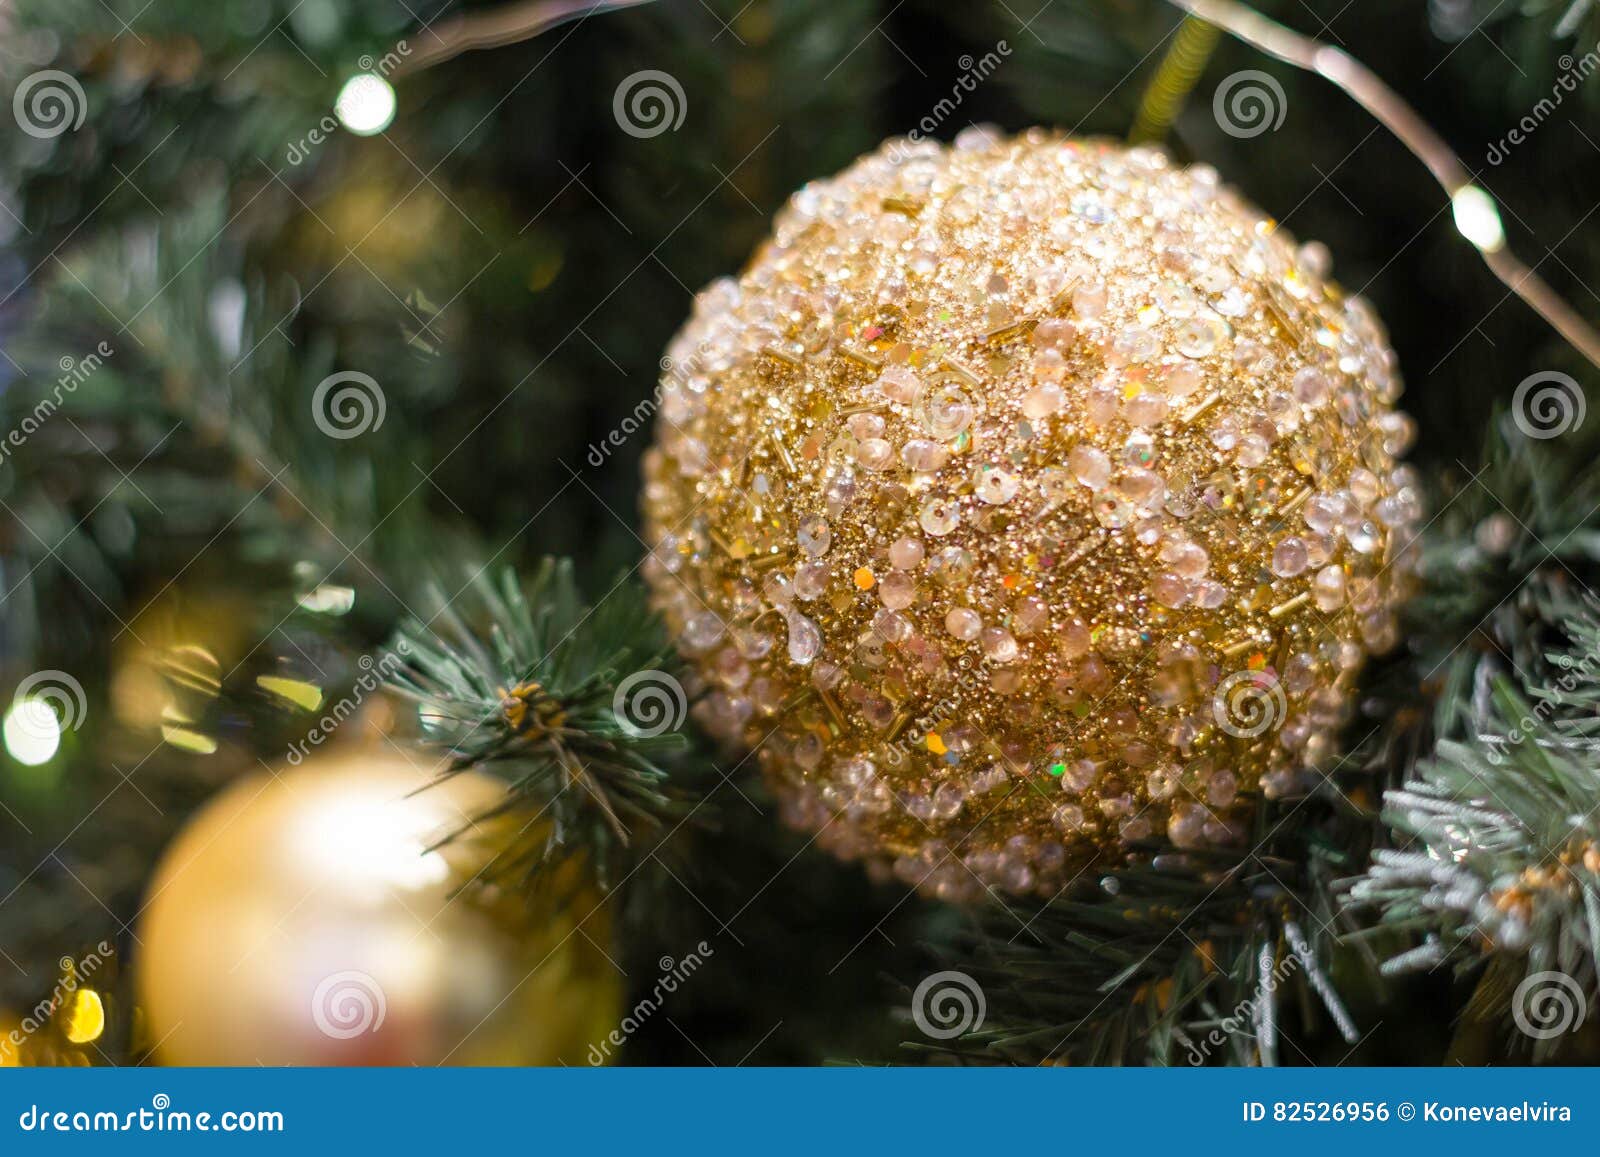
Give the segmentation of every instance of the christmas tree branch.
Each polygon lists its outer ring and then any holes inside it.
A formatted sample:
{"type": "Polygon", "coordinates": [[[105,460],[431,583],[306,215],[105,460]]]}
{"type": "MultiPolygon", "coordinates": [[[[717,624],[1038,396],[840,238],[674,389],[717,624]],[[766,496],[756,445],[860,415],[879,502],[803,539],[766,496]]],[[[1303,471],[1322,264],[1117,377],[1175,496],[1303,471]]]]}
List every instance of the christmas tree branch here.
{"type": "MultiPolygon", "coordinates": [[[[1527,984],[1558,983],[1588,1007],[1600,992],[1600,820],[1594,803],[1600,796],[1600,649],[1600,603],[1588,596],[1569,602],[1564,626],[1566,645],[1546,656],[1550,668],[1525,676],[1538,682],[1521,690],[1487,657],[1467,740],[1444,739],[1403,786],[1385,794],[1384,820],[1403,840],[1398,847],[1377,849],[1367,872],[1347,885],[1349,906],[1376,911],[1379,930],[1404,932],[1413,946],[1389,958],[1383,968],[1395,974],[1453,963],[1458,970],[1474,969],[1490,961],[1517,962],[1524,981],[1509,1000],[1497,997],[1486,1011],[1503,1022],[1507,1013],[1526,1018],[1533,998],[1527,984]]],[[[1553,1037],[1532,1033],[1536,1061],[1551,1054],[1553,1037]]]]}
{"type": "Polygon", "coordinates": [[[1242,854],[1182,854],[1156,845],[1145,862],[1110,871],[1037,908],[985,912],[957,942],[945,960],[979,985],[987,1001],[988,1022],[937,1050],[974,1063],[1176,1064],[1275,1064],[1315,1045],[1299,1034],[1291,1045],[1284,1033],[1288,1007],[1321,1008],[1321,1017],[1307,1017],[1313,1033],[1345,1053],[1360,1040],[1356,1021],[1330,974],[1339,916],[1331,884],[1356,859],[1328,830],[1357,830],[1371,822],[1335,812],[1332,786],[1325,794],[1260,806],[1252,851],[1242,854]]]}
{"type": "Polygon", "coordinates": [[[432,617],[407,621],[399,631],[394,649],[408,660],[390,681],[396,692],[418,704],[427,741],[447,754],[447,775],[478,766],[508,781],[510,792],[503,810],[531,809],[538,821],[524,828],[529,840],[503,853],[501,862],[531,873],[541,865],[581,850],[595,859],[604,883],[616,877],[620,859],[642,836],[665,829],[688,813],[687,796],[671,779],[667,758],[685,749],[686,693],[668,665],[668,649],[636,590],[621,584],[594,608],[580,602],[570,563],[546,560],[525,590],[509,569],[493,582],[478,571],[468,583],[471,608],[463,615],[436,590],[432,617]]]}

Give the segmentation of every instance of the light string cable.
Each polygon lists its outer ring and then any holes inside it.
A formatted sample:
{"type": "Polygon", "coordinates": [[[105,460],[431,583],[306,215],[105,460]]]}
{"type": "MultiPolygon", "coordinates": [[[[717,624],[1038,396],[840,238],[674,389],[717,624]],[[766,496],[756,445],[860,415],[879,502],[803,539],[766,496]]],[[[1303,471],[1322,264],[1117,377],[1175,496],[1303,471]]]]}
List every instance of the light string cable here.
{"type": "Polygon", "coordinates": [[[1220,28],[1237,39],[1285,63],[1323,77],[1346,94],[1388,130],[1426,167],[1449,198],[1457,230],[1476,248],[1493,274],[1589,361],[1600,369],[1600,335],[1578,312],[1508,248],[1495,199],[1473,180],[1473,175],[1433,128],[1377,75],[1346,52],[1296,32],[1233,0],[1168,0],[1177,7],[1220,28]]]}

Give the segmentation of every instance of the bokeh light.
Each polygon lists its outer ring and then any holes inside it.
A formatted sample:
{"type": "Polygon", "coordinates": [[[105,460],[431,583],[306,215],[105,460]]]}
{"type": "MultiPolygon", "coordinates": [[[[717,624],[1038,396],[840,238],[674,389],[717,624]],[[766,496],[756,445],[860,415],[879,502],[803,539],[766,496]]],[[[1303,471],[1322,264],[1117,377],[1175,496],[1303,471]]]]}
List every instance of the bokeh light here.
{"type": "Polygon", "coordinates": [[[60,748],[62,733],[61,722],[49,702],[41,696],[27,696],[14,702],[7,712],[0,730],[7,751],[14,760],[27,766],[38,766],[50,760],[60,748]]]}
{"type": "Polygon", "coordinates": [[[343,86],[335,102],[335,114],[346,129],[358,135],[367,136],[380,133],[392,123],[396,109],[396,96],[393,88],[383,77],[370,73],[361,73],[350,78],[343,86]]]}
{"type": "Polygon", "coordinates": [[[1500,216],[1493,198],[1478,186],[1469,184],[1457,189],[1452,198],[1453,219],[1457,229],[1473,244],[1486,252],[1493,253],[1504,247],[1505,237],[1500,216]]]}

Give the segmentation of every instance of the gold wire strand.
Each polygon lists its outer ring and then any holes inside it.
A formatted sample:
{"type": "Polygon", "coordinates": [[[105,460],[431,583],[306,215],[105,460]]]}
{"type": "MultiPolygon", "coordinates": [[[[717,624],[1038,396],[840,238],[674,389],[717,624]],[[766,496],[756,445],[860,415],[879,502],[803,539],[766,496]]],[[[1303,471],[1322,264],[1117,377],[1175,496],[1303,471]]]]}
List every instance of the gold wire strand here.
{"type": "Polygon", "coordinates": [[[1164,139],[1176,116],[1201,76],[1220,39],[1220,30],[1214,25],[1192,16],[1187,15],[1142,96],[1134,124],[1129,133],[1129,143],[1155,142],[1164,139]]]}
{"type": "Polygon", "coordinates": [[[1212,23],[1239,40],[1287,64],[1323,77],[1350,97],[1396,137],[1426,167],[1451,200],[1452,208],[1493,212],[1495,225],[1488,237],[1473,237],[1457,226],[1478,251],[1492,273],[1596,367],[1600,369],[1600,334],[1539,276],[1506,247],[1492,196],[1472,180],[1472,174],[1432,127],[1372,71],[1345,52],[1294,31],[1233,0],[1169,0],[1191,16],[1212,23]]]}

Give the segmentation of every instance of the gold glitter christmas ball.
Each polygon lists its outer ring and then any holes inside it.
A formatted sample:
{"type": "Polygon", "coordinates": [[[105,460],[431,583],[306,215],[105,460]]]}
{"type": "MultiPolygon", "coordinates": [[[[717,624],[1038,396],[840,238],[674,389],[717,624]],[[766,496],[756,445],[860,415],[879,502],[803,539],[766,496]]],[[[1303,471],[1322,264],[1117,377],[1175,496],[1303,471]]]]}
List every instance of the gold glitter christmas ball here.
{"type": "Polygon", "coordinates": [[[432,787],[432,768],[416,767],[399,755],[361,751],[320,754],[296,768],[241,779],[208,805],[177,837],[158,866],[138,929],[137,986],[149,1041],[161,1063],[183,1065],[578,1064],[620,1017],[620,978],[601,947],[609,938],[609,917],[588,879],[568,880],[568,863],[533,900],[481,880],[481,869],[522,821],[470,821],[505,800],[505,786],[480,772],[462,773],[432,787]]]}
{"type": "Polygon", "coordinates": [[[1010,139],[971,129],[950,147],[899,139],[794,195],[745,272],[707,287],[668,352],[643,497],[654,600],[706,686],[698,714],[718,737],[755,748],[792,821],[818,833],[818,842],[947,898],[969,898],[989,887],[1051,895],[1083,868],[1162,842],[1189,849],[1241,842],[1252,796],[1290,793],[1331,749],[1365,655],[1392,644],[1408,566],[1400,550],[1420,512],[1415,477],[1395,460],[1412,438],[1411,420],[1391,408],[1401,389],[1394,355],[1370,306],[1329,282],[1326,250],[1294,241],[1203,166],[1178,167],[1161,152],[1034,131],[1010,139]]]}

